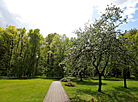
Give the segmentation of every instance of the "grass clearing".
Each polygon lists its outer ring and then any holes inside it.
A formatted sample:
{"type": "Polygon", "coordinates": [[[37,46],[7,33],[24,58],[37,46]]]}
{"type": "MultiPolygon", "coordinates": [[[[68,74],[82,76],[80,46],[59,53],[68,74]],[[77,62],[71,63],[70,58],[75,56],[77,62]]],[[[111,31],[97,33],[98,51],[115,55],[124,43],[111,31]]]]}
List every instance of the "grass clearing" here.
{"type": "Polygon", "coordinates": [[[35,79],[26,79],[28,80],[20,79],[0,79],[0,101],[3,102],[42,102],[52,82],[53,81],[57,79],[45,79],[37,78],[35,79]]]}
{"type": "Polygon", "coordinates": [[[102,80],[102,91],[101,93],[97,92],[98,90],[98,79],[91,79],[85,80],[84,78],[82,82],[78,80],[74,80],[72,81],[76,83],[76,86],[74,87],[69,87],[64,85],[64,82],[62,82],[62,84],[67,94],[71,100],[73,102],[91,102],[91,99],[94,98],[94,100],[98,101],[107,102],[138,102],[138,81],[136,80],[129,79],[127,80],[127,84],[128,88],[127,89],[123,88],[123,79],[119,78],[107,78],[102,80]]]}

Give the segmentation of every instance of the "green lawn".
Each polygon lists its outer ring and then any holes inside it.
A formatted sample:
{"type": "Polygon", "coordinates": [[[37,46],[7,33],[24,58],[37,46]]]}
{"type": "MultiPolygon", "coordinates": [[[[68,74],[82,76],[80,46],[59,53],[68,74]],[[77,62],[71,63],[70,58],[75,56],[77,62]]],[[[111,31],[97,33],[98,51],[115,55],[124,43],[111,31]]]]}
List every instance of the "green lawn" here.
{"type": "Polygon", "coordinates": [[[92,79],[84,80],[83,78],[83,82],[78,81],[80,80],[75,80],[72,82],[76,82],[76,87],[69,87],[64,85],[64,82],[62,82],[62,84],[67,94],[71,100],[73,102],[91,102],[92,97],[93,98],[97,101],[108,102],[138,102],[138,81],[134,80],[127,80],[127,84],[128,88],[126,89],[123,88],[123,79],[119,78],[109,78],[102,80],[103,85],[102,86],[102,91],[101,93],[97,92],[98,88],[98,80],[96,79],[90,80],[92,79]]]}
{"type": "Polygon", "coordinates": [[[26,79],[28,80],[20,79],[0,79],[0,102],[42,102],[51,84],[54,79],[44,79],[39,78],[35,79],[26,79]]]}

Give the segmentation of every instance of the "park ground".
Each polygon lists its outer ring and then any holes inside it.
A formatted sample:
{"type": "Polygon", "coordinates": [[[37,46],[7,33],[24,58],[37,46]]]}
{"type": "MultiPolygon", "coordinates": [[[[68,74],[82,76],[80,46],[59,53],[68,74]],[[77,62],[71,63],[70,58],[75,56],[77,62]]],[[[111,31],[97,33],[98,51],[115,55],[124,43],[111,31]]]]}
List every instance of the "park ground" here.
{"type": "Polygon", "coordinates": [[[30,79],[24,79],[26,80],[22,79],[0,79],[0,102],[41,102],[43,101],[46,94],[53,80],[54,81],[58,79],[53,79],[37,78],[32,78],[30,79]]]}
{"type": "Polygon", "coordinates": [[[68,87],[63,84],[66,82],[62,82],[62,84],[67,94],[72,102],[91,102],[92,97],[97,102],[97,101],[108,102],[138,102],[138,81],[133,79],[127,79],[127,84],[128,88],[123,88],[123,79],[121,78],[107,78],[102,80],[102,92],[97,92],[98,90],[98,78],[90,78],[86,79],[83,79],[83,81],[81,81],[78,79],[73,79],[72,81],[76,83],[76,87],[68,87]]]}
{"type": "MultiPolygon", "coordinates": [[[[65,83],[66,82],[61,82],[67,94],[72,102],[90,102],[93,97],[95,101],[110,102],[138,102],[138,81],[133,79],[127,79],[127,84],[128,88],[127,89],[123,88],[123,79],[121,78],[107,78],[102,80],[102,91],[101,93],[97,92],[98,88],[98,79],[96,78],[91,78],[83,79],[83,81],[80,81],[80,79],[69,77],[70,78],[72,82],[76,83],[75,87],[69,87],[64,85],[65,83]]],[[[21,79],[0,79],[0,96],[1,102],[25,102],[42,102],[52,82],[53,81],[58,80],[60,79],[56,79],[38,78],[32,78],[30,79],[25,79],[27,80],[21,79]]]]}

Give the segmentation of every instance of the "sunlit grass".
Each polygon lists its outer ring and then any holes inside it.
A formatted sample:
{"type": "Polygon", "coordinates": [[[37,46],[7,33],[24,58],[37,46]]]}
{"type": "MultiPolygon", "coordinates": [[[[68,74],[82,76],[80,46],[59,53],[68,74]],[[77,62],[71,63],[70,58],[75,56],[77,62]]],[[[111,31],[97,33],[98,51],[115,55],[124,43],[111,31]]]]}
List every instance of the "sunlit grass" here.
{"type": "Polygon", "coordinates": [[[0,82],[0,102],[41,102],[43,101],[46,94],[51,84],[54,79],[42,79],[38,78],[36,79],[26,79],[28,80],[21,79],[23,80],[15,79],[1,79],[0,82]]]}
{"type": "Polygon", "coordinates": [[[90,80],[92,79],[84,80],[84,78],[82,82],[81,82],[78,80],[74,80],[75,84],[76,82],[76,87],[69,87],[64,85],[64,82],[62,82],[62,84],[67,94],[71,100],[73,102],[91,102],[92,97],[93,98],[97,101],[108,102],[138,102],[138,81],[134,80],[127,80],[127,84],[128,88],[127,89],[123,88],[123,79],[119,78],[109,78],[102,80],[103,85],[102,86],[102,91],[101,93],[97,92],[98,90],[98,80],[96,79],[90,80]]]}

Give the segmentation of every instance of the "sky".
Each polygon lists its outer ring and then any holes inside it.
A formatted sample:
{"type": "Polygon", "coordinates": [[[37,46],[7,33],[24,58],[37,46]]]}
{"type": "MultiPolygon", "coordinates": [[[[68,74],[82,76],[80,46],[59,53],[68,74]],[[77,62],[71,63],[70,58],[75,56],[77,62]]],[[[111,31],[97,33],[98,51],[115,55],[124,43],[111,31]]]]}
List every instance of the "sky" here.
{"type": "Polygon", "coordinates": [[[42,34],[44,38],[45,37],[49,34],[53,33],[57,33],[61,35],[66,34],[66,36],[70,38],[72,37],[76,37],[76,36],[73,32],[73,31],[84,27],[84,24],[89,21],[94,23],[95,18],[99,18],[101,13],[99,12],[104,12],[105,8],[112,3],[119,7],[123,10],[123,15],[128,15],[128,23],[126,24],[121,25],[118,29],[125,30],[129,30],[134,28],[138,29],[138,0],[0,0],[0,25],[2,28],[6,28],[6,24],[14,26],[16,26],[16,28],[21,28],[26,27],[28,33],[29,29],[36,29],[36,28],[40,29],[40,34],[42,34]]]}

